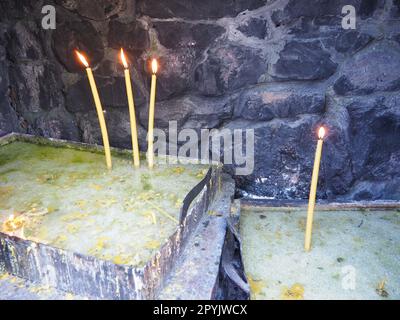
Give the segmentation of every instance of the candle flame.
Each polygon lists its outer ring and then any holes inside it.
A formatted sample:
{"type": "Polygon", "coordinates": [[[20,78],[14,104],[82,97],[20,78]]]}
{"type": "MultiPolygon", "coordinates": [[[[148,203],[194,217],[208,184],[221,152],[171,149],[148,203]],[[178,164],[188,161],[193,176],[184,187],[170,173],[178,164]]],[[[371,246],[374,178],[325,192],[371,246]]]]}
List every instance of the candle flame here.
{"type": "Polygon", "coordinates": [[[158,64],[156,59],[153,59],[152,62],[152,70],[153,74],[156,74],[158,69],[158,64]]]}
{"type": "Polygon", "coordinates": [[[78,57],[84,66],[87,68],[89,67],[89,62],[88,64],[87,60],[83,54],[82,54],[77,50],[75,50],[76,53],[78,57]]]}
{"type": "Polygon", "coordinates": [[[128,64],[123,50],[121,47],[121,51],[120,55],[122,63],[125,69],[128,69],[128,64]]]}
{"type": "Polygon", "coordinates": [[[318,135],[319,139],[323,139],[325,135],[326,132],[324,127],[320,127],[319,132],[318,130],[318,135]]]}

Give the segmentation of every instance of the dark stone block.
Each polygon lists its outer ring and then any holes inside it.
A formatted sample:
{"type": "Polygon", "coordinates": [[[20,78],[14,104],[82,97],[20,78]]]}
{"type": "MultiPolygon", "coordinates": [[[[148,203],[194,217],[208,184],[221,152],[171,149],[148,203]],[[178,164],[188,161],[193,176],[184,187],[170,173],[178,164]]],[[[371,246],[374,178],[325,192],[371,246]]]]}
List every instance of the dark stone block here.
{"type": "MultiPolygon", "coordinates": [[[[304,115],[292,121],[276,119],[268,122],[253,124],[248,121],[237,120],[226,127],[233,129],[239,128],[255,130],[255,165],[253,174],[246,176],[239,176],[235,177],[237,187],[241,190],[243,195],[252,194],[257,196],[278,198],[282,199],[293,198],[307,198],[309,190],[309,186],[312,169],[316,143],[316,129],[321,117],[314,115],[304,115]]],[[[325,187],[322,178],[319,187],[318,197],[326,197],[324,192],[325,187]]],[[[322,161],[322,166],[324,168],[325,156],[322,161]]]]}
{"type": "MultiPolygon", "coordinates": [[[[95,74],[95,79],[101,100],[103,108],[124,107],[128,108],[125,81],[124,77],[112,77],[96,76],[95,74]]],[[[66,93],[66,107],[71,112],[79,112],[93,110],[94,106],[94,103],[89,83],[87,77],[85,76],[74,84],[68,87],[66,93]]],[[[135,104],[139,105],[145,101],[145,97],[142,95],[140,90],[138,90],[131,76],[135,104]]]]}
{"type": "MultiPolygon", "coordinates": [[[[157,57],[159,68],[159,72],[157,76],[157,100],[162,101],[180,96],[186,93],[191,87],[193,69],[195,64],[196,52],[195,48],[185,48],[178,50],[172,50],[157,57]]],[[[147,67],[143,69],[141,76],[148,93],[150,90],[151,81],[150,60],[140,63],[147,67]]]]}
{"type": "Polygon", "coordinates": [[[45,63],[42,65],[30,64],[12,65],[10,68],[10,86],[15,96],[16,109],[21,113],[32,113],[34,114],[43,110],[45,111],[62,106],[64,106],[64,99],[62,93],[61,81],[59,68],[53,64],[45,63]]]}
{"type": "Polygon", "coordinates": [[[149,36],[146,30],[142,26],[139,22],[125,23],[120,22],[116,20],[112,20],[109,25],[108,42],[109,46],[113,48],[119,50],[121,47],[130,52],[136,57],[140,56],[144,50],[149,49],[149,36]]]}
{"type": "Polygon", "coordinates": [[[266,37],[267,33],[267,22],[265,19],[257,18],[251,18],[251,19],[247,21],[243,24],[238,27],[237,29],[244,34],[249,37],[255,37],[259,39],[263,39],[266,37]]]}
{"type": "MultiPolygon", "coordinates": [[[[202,55],[205,49],[213,43],[215,39],[221,36],[225,30],[219,26],[201,23],[197,24],[193,24],[182,22],[155,22],[154,26],[157,32],[160,43],[165,47],[169,49],[166,53],[159,57],[160,71],[158,78],[158,100],[164,100],[179,95],[183,94],[192,86],[193,70],[198,60],[202,55]]],[[[148,79],[148,72],[142,78],[148,79]]]]}
{"type": "Polygon", "coordinates": [[[393,5],[391,11],[391,16],[394,18],[399,18],[400,16],[400,0],[393,0],[393,5]]]}
{"type": "Polygon", "coordinates": [[[351,31],[346,31],[337,36],[335,46],[336,51],[343,53],[353,54],[358,51],[362,49],[369,43],[373,40],[373,37],[367,34],[362,34],[353,30],[349,30],[351,31]]]}
{"type": "Polygon", "coordinates": [[[338,65],[330,59],[331,57],[329,52],[322,48],[320,41],[305,42],[293,41],[286,44],[284,48],[280,53],[278,61],[272,66],[271,75],[278,80],[319,80],[327,78],[334,74],[338,65]]]}
{"type": "Polygon", "coordinates": [[[161,21],[152,23],[158,34],[158,39],[163,46],[170,49],[175,49],[193,47],[199,50],[200,52],[212,44],[214,40],[222,35],[226,31],[223,27],[216,25],[200,23],[194,23],[196,24],[176,21],[161,21]]]}
{"type": "Polygon", "coordinates": [[[207,96],[214,96],[221,95],[228,91],[234,90],[257,83],[260,76],[266,73],[267,66],[265,60],[257,50],[248,47],[229,45],[228,45],[211,50],[208,54],[208,58],[205,62],[198,66],[195,72],[195,85],[199,92],[207,96]]]}
{"type": "Polygon", "coordinates": [[[390,180],[383,182],[360,181],[355,184],[349,194],[349,198],[357,201],[390,200],[400,200],[400,178],[395,177],[390,180]]]}
{"type": "Polygon", "coordinates": [[[342,16],[342,8],[346,5],[352,5],[355,7],[357,15],[363,19],[372,16],[377,8],[379,8],[381,4],[379,0],[339,0],[335,1],[325,0],[290,0],[284,8],[276,10],[272,13],[272,20],[276,25],[287,24],[301,17],[305,17],[312,18],[330,16],[342,16]]]}
{"type": "Polygon", "coordinates": [[[67,20],[58,24],[56,29],[53,33],[52,38],[52,44],[53,50],[60,63],[70,72],[77,72],[85,69],[77,59],[75,52],[76,49],[81,50],[86,56],[89,62],[92,67],[98,64],[104,58],[104,48],[103,43],[99,34],[95,29],[90,22],[82,21],[67,20]]]}
{"type": "Polygon", "coordinates": [[[52,110],[36,120],[35,126],[39,134],[45,137],[59,139],[74,141],[80,141],[80,136],[76,121],[75,120],[72,115],[67,112],[63,107],[52,109],[52,110]]]}
{"type": "MultiPolygon", "coordinates": [[[[381,97],[373,99],[357,99],[347,106],[350,118],[350,141],[353,164],[353,171],[357,179],[384,182],[400,176],[400,170],[398,165],[400,158],[400,141],[399,137],[400,123],[400,112],[398,107],[400,103],[400,99],[397,95],[392,97],[381,97]]],[[[394,195],[386,195],[388,199],[394,195]]]]}
{"type": "Polygon", "coordinates": [[[39,32],[38,28],[36,24],[32,22],[17,22],[10,30],[6,36],[7,46],[7,52],[8,56],[12,61],[16,62],[20,60],[38,60],[43,59],[43,49],[40,42],[39,32]]]}
{"type": "Polygon", "coordinates": [[[12,19],[22,19],[38,15],[43,5],[43,0],[20,0],[16,1],[0,1],[0,21],[6,21],[12,19]]]}
{"type": "Polygon", "coordinates": [[[304,87],[289,87],[264,85],[243,92],[235,109],[234,116],[256,121],[268,121],[274,118],[292,118],[302,114],[314,114],[323,113],[325,106],[325,94],[319,90],[315,90],[304,87]]]}
{"type": "Polygon", "coordinates": [[[42,74],[38,76],[39,90],[39,96],[40,108],[45,111],[64,106],[64,98],[62,92],[62,84],[60,76],[60,71],[58,67],[54,65],[49,64],[45,66],[42,74]]]}
{"type": "Polygon", "coordinates": [[[23,131],[19,124],[19,120],[17,115],[11,104],[9,93],[9,84],[10,86],[9,80],[7,66],[5,62],[1,58],[2,47],[0,47],[0,130],[3,134],[11,132],[19,132],[23,131]]]}
{"type": "Polygon", "coordinates": [[[367,50],[361,52],[346,62],[343,66],[343,75],[335,82],[334,87],[336,93],[340,95],[366,95],[378,91],[394,91],[400,89],[400,75],[398,71],[400,68],[400,52],[398,47],[394,47],[389,43],[380,42],[367,50]]]}
{"type": "Polygon", "coordinates": [[[126,4],[126,0],[95,0],[97,1],[89,0],[56,0],[56,2],[68,10],[76,12],[83,17],[94,20],[104,20],[114,15],[116,15],[125,8],[126,4]]]}
{"type": "Polygon", "coordinates": [[[324,164],[320,172],[321,183],[325,186],[327,199],[334,199],[346,194],[350,189],[354,181],[354,176],[352,170],[352,162],[351,155],[349,151],[349,136],[348,138],[349,124],[350,120],[346,109],[340,104],[335,101],[328,100],[327,107],[322,123],[327,131],[323,151],[324,164]]]}
{"type": "MultiPolygon", "coordinates": [[[[222,122],[230,118],[232,114],[232,104],[230,99],[224,98],[212,98],[202,99],[190,96],[179,98],[173,100],[160,102],[156,104],[155,123],[155,127],[163,129],[168,129],[169,123],[171,121],[177,121],[178,129],[187,128],[197,129],[204,128],[215,128],[222,124],[222,122]]],[[[140,108],[140,123],[147,128],[148,122],[148,106],[146,105],[140,108]]]]}
{"type": "MultiPolygon", "coordinates": [[[[122,108],[118,109],[108,109],[105,114],[106,123],[109,135],[110,144],[114,147],[132,149],[131,131],[128,108],[122,108]]],[[[87,112],[77,113],[76,115],[79,128],[82,133],[82,141],[91,144],[103,144],[102,137],[97,114],[94,109],[87,112]]],[[[140,150],[145,150],[147,147],[146,137],[147,133],[139,123],[137,123],[140,150]]]]}
{"type": "Polygon", "coordinates": [[[400,34],[399,34],[395,36],[394,35],[394,40],[400,44],[400,34]]]}
{"type": "Polygon", "coordinates": [[[270,197],[280,199],[307,199],[308,197],[316,144],[317,132],[320,125],[324,125],[327,129],[327,135],[324,143],[317,197],[335,199],[342,195],[346,195],[354,181],[351,155],[348,148],[349,144],[348,134],[349,120],[346,109],[336,106],[330,106],[323,117],[316,115],[301,115],[291,119],[274,119],[268,122],[260,122],[237,120],[226,126],[230,128],[251,128],[255,130],[255,168],[254,173],[248,176],[239,176],[235,177],[241,195],[246,196],[250,194],[263,197],[270,197]]]}
{"type": "Polygon", "coordinates": [[[138,9],[141,14],[156,18],[178,18],[201,19],[207,19],[220,18],[228,16],[235,16],[241,12],[247,10],[253,10],[273,1],[269,0],[226,0],[222,1],[206,0],[199,1],[195,0],[163,0],[162,2],[157,0],[138,0],[138,9]]]}

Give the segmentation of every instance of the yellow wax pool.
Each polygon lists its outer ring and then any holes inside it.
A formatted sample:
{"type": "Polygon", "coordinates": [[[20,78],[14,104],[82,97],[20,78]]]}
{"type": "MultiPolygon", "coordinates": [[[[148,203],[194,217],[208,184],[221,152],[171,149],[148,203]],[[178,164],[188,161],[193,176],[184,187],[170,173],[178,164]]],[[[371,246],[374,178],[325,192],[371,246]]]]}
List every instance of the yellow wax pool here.
{"type": "Polygon", "coordinates": [[[16,235],[60,248],[123,264],[142,266],[176,229],[181,204],[186,195],[206,174],[208,167],[199,165],[158,165],[151,171],[145,165],[138,169],[131,166],[131,156],[113,156],[113,170],[109,172],[104,165],[104,155],[100,153],[21,142],[13,142],[0,147],[0,230],[4,232],[4,224],[11,215],[25,218],[23,227],[15,231],[16,235]]]}

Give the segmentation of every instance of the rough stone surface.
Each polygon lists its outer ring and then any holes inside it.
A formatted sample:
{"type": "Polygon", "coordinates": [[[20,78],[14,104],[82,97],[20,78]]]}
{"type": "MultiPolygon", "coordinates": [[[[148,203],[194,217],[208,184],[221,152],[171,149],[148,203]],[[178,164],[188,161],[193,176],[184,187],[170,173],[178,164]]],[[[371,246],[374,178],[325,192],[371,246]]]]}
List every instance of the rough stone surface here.
{"type": "Polygon", "coordinates": [[[258,51],[247,47],[227,45],[208,52],[208,59],[198,67],[195,72],[195,84],[201,94],[212,96],[221,95],[226,92],[257,83],[260,76],[266,73],[266,66],[264,60],[258,51]]]}
{"type": "Polygon", "coordinates": [[[400,68],[400,47],[391,45],[381,42],[365,51],[361,52],[346,62],[343,66],[343,74],[336,82],[334,86],[335,92],[340,95],[346,95],[350,94],[361,95],[370,94],[379,91],[395,91],[400,89],[400,74],[397,72],[400,68]]]}
{"type": "Polygon", "coordinates": [[[74,52],[77,49],[83,52],[87,57],[91,66],[97,65],[104,58],[104,50],[103,43],[98,33],[90,22],[84,21],[67,20],[67,21],[60,23],[53,34],[53,50],[59,61],[69,72],[77,72],[83,69],[83,65],[78,61],[74,52]]]}
{"type": "MultiPolygon", "coordinates": [[[[103,108],[118,107],[128,108],[128,104],[127,100],[126,91],[125,79],[121,77],[114,78],[104,77],[96,77],[96,83],[103,107],[103,108]]],[[[71,113],[93,110],[95,107],[89,83],[87,77],[84,77],[74,84],[68,87],[66,94],[66,107],[71,113]]],[[[144,102],[145,100],[144,96],[140,94],[140,90],[135,90],[134,99],[135,104],[138,105],[144,102]]],[[[135,83],[133,80],[131,85],[135,88],[135,83]]]]}
{"type": "Polygon", "coordinates": [[[273,77],[280,80],[318,80],[330,77],[336,70],[337,64],[332,61],[329,52],[323,49],[320,41],[306,42],[293,41],[286,44],[284,48],[280,53],[279,59],[273,67],[271,71],[273,77]]]}
{"type": "MultiPolygon", "coordinates": [[[[396,0],[230,0],[224,1],[198,0],[48,0],[0,1],[0,134],[15,131],[102,144],[97,117],[84,68],[77,61],[73,51],[79,49],[85,52],[92,67],[105,111],[111,144],[117,147],[131,147],[129,121],[123,72],[118,56],[120,47],[124,48],[129,61],[136,106],[141,150],[145,150],[150,82],[149,62],[154,56],[159,60],[155,125],[168,133],[170,120],[176,120],[179,129],[192,128],[199,132],[201,128],[218,129],[230,128],[255,129],[255,171],[249,176],[236,176],[238,195],[285,198],[307,198],[316,141],[316,129],[323,123],[329,131],[325,142],[317,197],[331,199],[399,199],[399,134],[398,96],[400,92],[400,2],[396,0]],[[57,11],[57,30],[44,30],[41,26],[43,4],[55,4],[57,11]],[[343,5],[354,5],[357,16],[357,29],[345,30],[341,27],[343,5]]],[[[227,166],[227,171],[235,175],[234,166],[227,166]]]]}
{"type": "Polygon", "coordinates": [[[109,47],[119,50],[121,47],[130,52],[136,56],[140,56],[143,52],[149,45],[149,37],[147,32],[140,23],[136,22],[128,23],[123,23],[116,20],[112,20],[109,25],[108,41],[109,47]]]}
{"type": "Polygon", "coordinates": [[[286,86],[273,86],[263,85],[245,91],[240,97],[235,109],[234,115],[248,120],[259,121],[268,121],[274,118],[292,118],[302,114],[306,114],[323,113],[325,106],[325,96],[320,90],[310,89],[306,87],[297,87],[289,88],[286,86]]]}
{"type": "Polygon", "coordinates": [[[398,169],[398,165],[400,158],[400,141],[399,137],[400,123],[400,99],[398,95],[388,97],[380,96],[369,99],[361,98],[357,99],[346,106],[350,117],[350,148],[353,164],[352,164],[354,175],[358,182],[353,191],[355,197],[361,200],[385,198],[392,194],[396,199],[400,199],[399,193],[400,189],[398,183],[400,179],[400,173],[398,169]],[[380,192],[374,193],[374,187],[380,185],[384,186],[380,192]],[[370,188],[366,188],[369,184],[370,188]]]}
{"type": "Polygon", "coordinates": [[[0,1],[0,21],[15,19],[22,19],[30,16],[34,13],[38,13],[43,5],[43,0],[20,0],[16,1],[0,1]]]}
{"type": "MultiPolygon", "coordinates": [[[[161,102],[156,105],[157,111],[155,114],[155,126],[164,129],[168,129],[169,121],[177,121],[178,129],[187,128],[199,129],[202,128],[215,128],[220,126],[224,120],[231,118],[232,110],[232,103],[231,99],[211,98],[205,100],[194,97],[184,97],[169,101],[161,102]]],[[[140,122],[146,129],[148,124],[148,107],[147,105],[140,108],[140,122]]]]}
{"type": "Polygon", "coordinates": [[[360,16],[362,18],[366,18],[372,16],[375,10],[379,7],[380,1],[378,0],[337,0],[333,1],[325,0],[289,0],[286,6],[278,9],[272,14],[273,20],[276,24],[285,24],[302,17],[316,18],[330,16],[340,16],[341,14],[342,7],[346,5],[351,5],[355,7],[356,11],[360,16]]]}
{"type": "Polygon", "coordinates": [[[394,18],[399,18],[400,16],[400,1],[398,0],[393,0],[393,6],[391,10],[391,16],[394,18]]]}
{"type": "Polygon", "coordinates": [[[259,39],[263,39],[266,37],[267,33],[267,22],[265,19],[255,18],[251,18],[243,24],[238,27],[238,30],[242,32],[244,34],[249,37],[255,37],[259,39]]]}
{"type": "Polygon", "coordinates": [[[361,33],[352,30],[339,34],[336,38],[335,47],[336,51],[343,53],[348,53],[353,54],[363,48],[373,39],[371,35],[361,33]]]}
{"type": "Polygon", "coordinates": [[[160,42],[164,47],[172,49],[178,49],[184,47],[194,47],[203,50],[206,48],[226,30],[223,27],[212,24],[198,23],[194,24],[183,22],[159,21],[154,23],[154,27],[158,34],[158,38],[160,42]]]}
{"type": "Polygon", "coordinates": [[[67,9],[77,13],[81,16],[89,19],[96,20],[103,20],[117,14],[125,8],[126,4],[126,0],[99,0],[95,1],[91,0],[57,0],[56,2],[61,5],[67,9]]]}
{"type": "MultiPolygon", "coordinates": [[[[117,146],[123,148],[132,149],[130,130],[129,114],[127,109],[111,109],[106,111],[105,117],[109,134],[110,145],[117,146]]],[[[82,133],[82,141],[91,144],[98,144],[102,145],[103,143],[97,115],[95,110],[84,113],[78,113],[77,118],[78,126],[82,133]]],[[[143,152],[146,145],[146,136],[147,132],[138,124],[138,133],[140,137],[140,147],[143,152]]]]}
{"type": "Polygon", "coordinates": [[[39,134],[45,137],[70,140],[75,141],[79,141],[80,139],[79,131],[75,120],[63,107],[53,109],[42,117],[37,119],[35,126],[39,134]]]}
{"type": "Polygon", "coordinates": [[[138,2],[139,10],[142,14],[157,18],[174,18],[174,17],[195,19],[214,18],[221,18],[227,16],[235,16],[241,12],[247,10],[252,10],[262,6],[263,4],[274,2],[270,0],[229,0],[223,1],[205,0],[201,1],[191,0],[166,0],[161,2],[156,0],[139,0],[138,2]]]}
{"type": "Polygon", "coordinates": [[[236,179],[239,188],[245,191],[244,196],[249,193],[264,197],[273,198],[303,198],[307,197],[312,166],[313,151],[316,143],[314,131],[322,117],[311,115],[305,115],[293,120],[287,120],[275,119],[271,121],[252,125],[250,121],[236,120],[227,127],[236,128],[253,128],[255,133],[255,174],[248,176],[238,176],[236,179]]]}

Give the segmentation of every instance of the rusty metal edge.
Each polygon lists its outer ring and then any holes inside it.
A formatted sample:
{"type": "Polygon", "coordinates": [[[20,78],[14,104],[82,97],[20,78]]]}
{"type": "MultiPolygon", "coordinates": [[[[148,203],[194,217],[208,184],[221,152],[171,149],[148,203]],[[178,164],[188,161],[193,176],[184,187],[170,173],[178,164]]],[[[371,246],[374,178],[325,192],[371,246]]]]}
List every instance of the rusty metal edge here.
{"type": "MultiPolygon", "coordinates": [[[[316,203],[316,210],[331,211],[339,209],[344,211],[349,210],[374,209],[387,210],[400,209],[400,201],[394,200],[386,200],[364,201],[339,201],[331,202],[322,200],[316,203]]],[[[303,210],[307,208],[308,204],[307,200],[268,200],[240,199],[241,204],[241,208],[246,209],[253,208],[251,209],[260,210],[269,209],[273,211],[276,211],[284,209],[299,210],[303,210]]]]}

